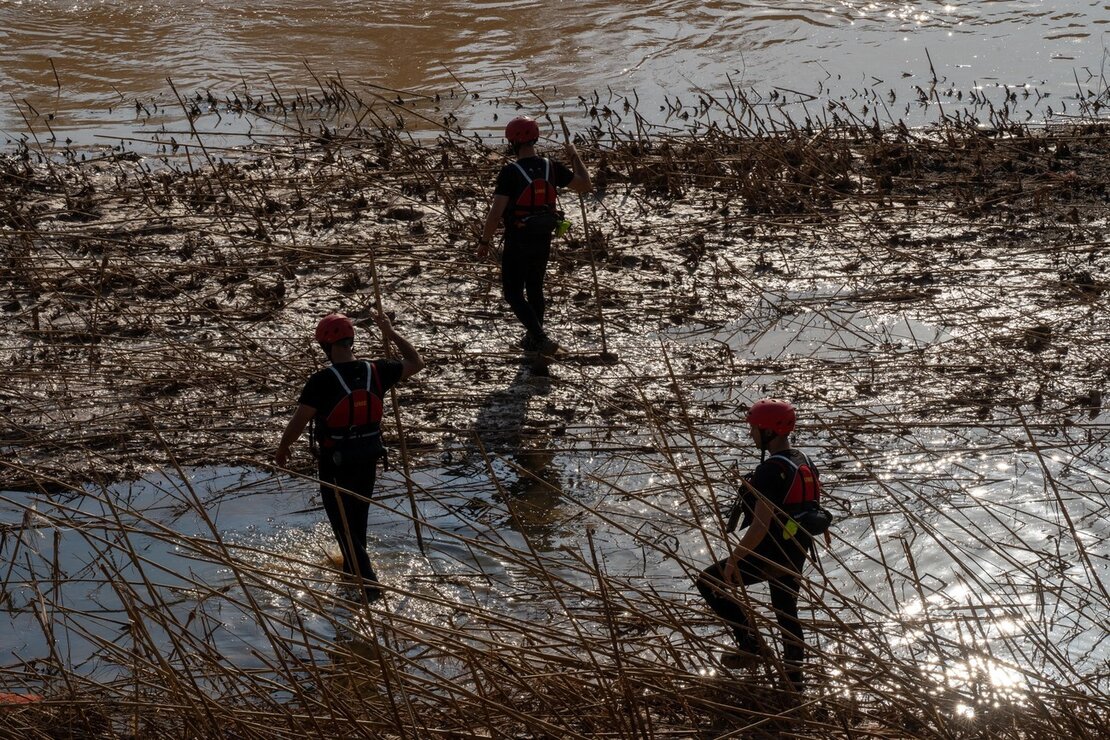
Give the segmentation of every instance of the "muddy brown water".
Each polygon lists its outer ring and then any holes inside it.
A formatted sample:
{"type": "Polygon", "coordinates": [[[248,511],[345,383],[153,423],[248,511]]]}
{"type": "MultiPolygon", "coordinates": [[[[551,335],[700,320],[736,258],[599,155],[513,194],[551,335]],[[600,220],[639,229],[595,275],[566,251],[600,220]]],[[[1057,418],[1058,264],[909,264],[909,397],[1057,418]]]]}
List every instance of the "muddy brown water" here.
{"type": "MultiPolygon", "coordinates": [[[[166,80],[171,77],[184,95],[211,90],[217,99],[246,90],[270,94],[270,80],[291,99],[293,91],[318,92],[306,65],[321,77],[338,73],[349,86],[363,83],[426,94],[456,92],[461,98],[432,111],[436,119],[455,115],[465,128],[495,127],[520,104],[533,111],[543,108],[529,86],[556,108],[597,91],[603,104],[612,104],[613,95],[634,98],[641,113],[656,114],[678,101],[689,104],[699,87],[719,95],[734,85],[757,90],[763,101],[873,97],[891,118],[913,120],[934,115],[906,105],[933,78],[967,96],[977,89],[1001,106],[998,86],[1033,90],[1014,107],[1032,106],[1040,119],[1053,104],[1055,113],[1075,112],[1057,102],[1078,91],[1106,89],[1104,65],[1110,10],[1099,1],[978,3],[900,2],[533,2],[356,2],[336,0],[310,4],[280,0],[181,3],[164,0],[3,0],[0,4],[0,130],[7,139],[34,131],[39,137],[93,144],[134,136],[147,137],[162,127],[179,134],[188,127],[166,80]]],[[[202,129],[235,133],[264,130],[235,118],[204,115],[197,123],[202,129]]],[[[953,97],[949,111],[962,104],[953,97]]]]}

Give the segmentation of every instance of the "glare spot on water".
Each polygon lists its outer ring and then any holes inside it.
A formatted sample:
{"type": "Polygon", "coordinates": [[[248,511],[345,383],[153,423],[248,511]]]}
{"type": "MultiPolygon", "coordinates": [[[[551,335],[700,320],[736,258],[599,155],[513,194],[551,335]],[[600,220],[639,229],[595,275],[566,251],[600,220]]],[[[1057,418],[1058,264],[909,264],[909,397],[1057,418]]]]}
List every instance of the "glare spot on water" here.
{"type": "Polygon", "coordinates": [[[948,594],[953,600],[962,602],[966,600],[968,595],[970,592],[970,588],[966,584],[960,583],[949,590],[948,594]]]}
{"type": "Polygon", "coordinates": [[[922,613],[924,609],[924,604],[919,600],[916,599],[904,605],[900,612],[901,616],[909,617],[916,616],[922,613]]]}
{"type": "Polygon", "coordinates": [[[991,685],[997,688],[1015,690],[1022,688],[1023,680],[1022,674],[1018,670],[992,662],[988,667],[988,674],[991,685]]]}
{"type": "Polygon", "coordinates": [[[1008,618],[1001,618],[991,623],[992,630],[1000,635],[1018,635],[1023,631],[1027,620],[1008,618]]]}

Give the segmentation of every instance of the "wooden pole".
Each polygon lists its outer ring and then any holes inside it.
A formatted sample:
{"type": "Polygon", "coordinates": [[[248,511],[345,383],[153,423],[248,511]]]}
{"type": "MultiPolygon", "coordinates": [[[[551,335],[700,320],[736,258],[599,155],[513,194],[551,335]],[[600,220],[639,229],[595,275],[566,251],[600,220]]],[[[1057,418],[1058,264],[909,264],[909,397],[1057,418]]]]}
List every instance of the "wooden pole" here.
{"type": "MultiPolygon", "coordinates": [[[[591,270],[595,293],[595,305],[600,329],[603,359],[611,358],[607,346],[607,337],[601,304],[600,291],[593,245],[590,235],[589,224],[583,196],[579,193],[578,198],[584,233],[585,242],[589,253],[591,270]]],[[[562,115],[559,118],[565,142],[568,146],[572,145],[569,130],[562,115]]]]}
{"type": "MultiPolygon", "coordinates": [[[[411,477],[411,471],[407,445],[396,396],[396,387],[390,389],[391,401],[402,459],[402,463],[417,544],[422,554],[426,554],[420,523],[420,519],[411,477]]],[[[380,285],[373,246],[369,246],[370,264],[376,309],[380,315],[384,315],[381,298],[380,285]]],[[[383,335],[383,346],[387,357],[392,358],[393,354],[393,349],[388,339],[383,335]]]]}

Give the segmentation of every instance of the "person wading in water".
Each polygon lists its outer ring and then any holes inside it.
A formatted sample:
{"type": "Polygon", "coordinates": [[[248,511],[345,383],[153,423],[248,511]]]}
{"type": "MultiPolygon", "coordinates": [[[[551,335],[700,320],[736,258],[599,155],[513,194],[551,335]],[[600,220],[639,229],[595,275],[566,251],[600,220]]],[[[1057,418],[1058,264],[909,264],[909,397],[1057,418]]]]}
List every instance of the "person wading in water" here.
{"type": "Polygon", "coordinates": [[[544,280],[553,237],[562,218],[556,207],[556,189],[568,187],[581,195],[592,191],[591,179],[574,146],[568,142],[564,147],[574,171],[556,161],[538,156],[535,147],[541,133],[536,121],[528,117],[516,117],[506,126],[505,135],[517,160],[504,166],[497,177],[492,201],[477,250],[478,258],[488,255],[499,222],[504,221],[504,247],[501,259],[503,295],[527,332],[520,345],[524,350],[538,352],[541,356],[552,357],[561,350],[558,344],[544,330],[544,280]]]}
{"type": "Polygon", "coordinates": [[[734,586],[746,587],[765,581],[769,584],[771,602],[783,637],[783,661],[787,680],[798,691],[803,690],[804,634],[798,615],[799,578],[812,544],[812,535],[827,533],[831,518],[819,504],[821,488],[816,467],[805,454],[791,447],[789,436],[796,424],[796,411],[788,401],[769,398],[755,402],[747,414],[751,437],[765,458],[745,479],[740,499],[730,515],[727,530],[731,533],[742,513],[745,533],[728,557],[711,565],[699,574],[695,585],[713,611],[731,625],[738,651],[724,654],[721,664],[734,669],[749,664],[760,655],[760,642],[734,586]]]}
{"type": "Polygon", "coordinates": [[[343,570],[361,584],[367,604],[381,598],[381,589],[366,549],[369,500],[373,492],[378,461],[386,456],[381,436],[382,401],[387,390],[423,369],[425,362],[408,341],[395,331],[388,317],[381,315],[373,316],[383,337],[396,343],[402,360],[357,360],[353,351],[355,326],[344,314],[334,313],[323,318],[316,327],[315,338],[332,365],[310,376],[300,395],[297,409],[286,427],[275,455],[277,465],[284,467],[288,461],[291,446],[311,421],[314,425],[314,440],[319,449],[318,474],[323,505],[343,556],[343,570]]]}

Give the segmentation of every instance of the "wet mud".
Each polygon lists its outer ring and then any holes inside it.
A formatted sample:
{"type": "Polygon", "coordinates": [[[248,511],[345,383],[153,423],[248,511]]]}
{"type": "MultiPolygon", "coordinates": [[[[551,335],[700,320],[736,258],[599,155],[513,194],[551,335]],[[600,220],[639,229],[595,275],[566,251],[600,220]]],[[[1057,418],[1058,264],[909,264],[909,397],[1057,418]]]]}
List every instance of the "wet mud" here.
{"type": "MultiPolygon", "coordinates": [[[[1106,267],[1106,127],[1094,126],[1013,136],[969,131],[931,135],[890,134],[860,141],[830,132],[764,141],[707,139],[598,153],[600,198],[562,204],[575,222],[570,238],[558,244],[549,270],[553,331],[574,353],[552,371],[555,391],[524,424],[518,437],[613,425],[591,390],[608,380],[636,378],[642,394],[665,390],[671,372],[695,389],[759,372],[786,375],[778,388],[803,402],[834,397],[843,405],[896,395],[903,414],[981,420],[1008,408],[1099,413],[1104,382],[1106,267]],[[811,354],[755,365],[738,344],[774,322],[827,326],[811,354]],[[850,326],[865,317],[924,324],[948,336],[894,336],[878,343],[850,326]],[[603,356],[601,322],[617,363],[603,356]]],[[[181,464],[256,462],[270,450],[302,378],[322,362],[309,333],[318,316],[337,309],[363,320],[379,299],[427,356],[431,368],[401,395],[406,431],[416,449],[485,430],[504,437],[523,404],[513,388],[526,385],[517,327],[500,299],[497,267],[473,258],[473,235],[499,155],[455,140],[400,151],[390,138],[276,148],[173,171],[110,153],[89,162],[44,163],[29,152],[0,161],[4,190],[5,435],[25,470],[5,468],[10,488],[124,478],[165,460],[168,447],[181,464]]],[[[359,349],[381,353],[374,331],[365,331],[359,349]]]]}

